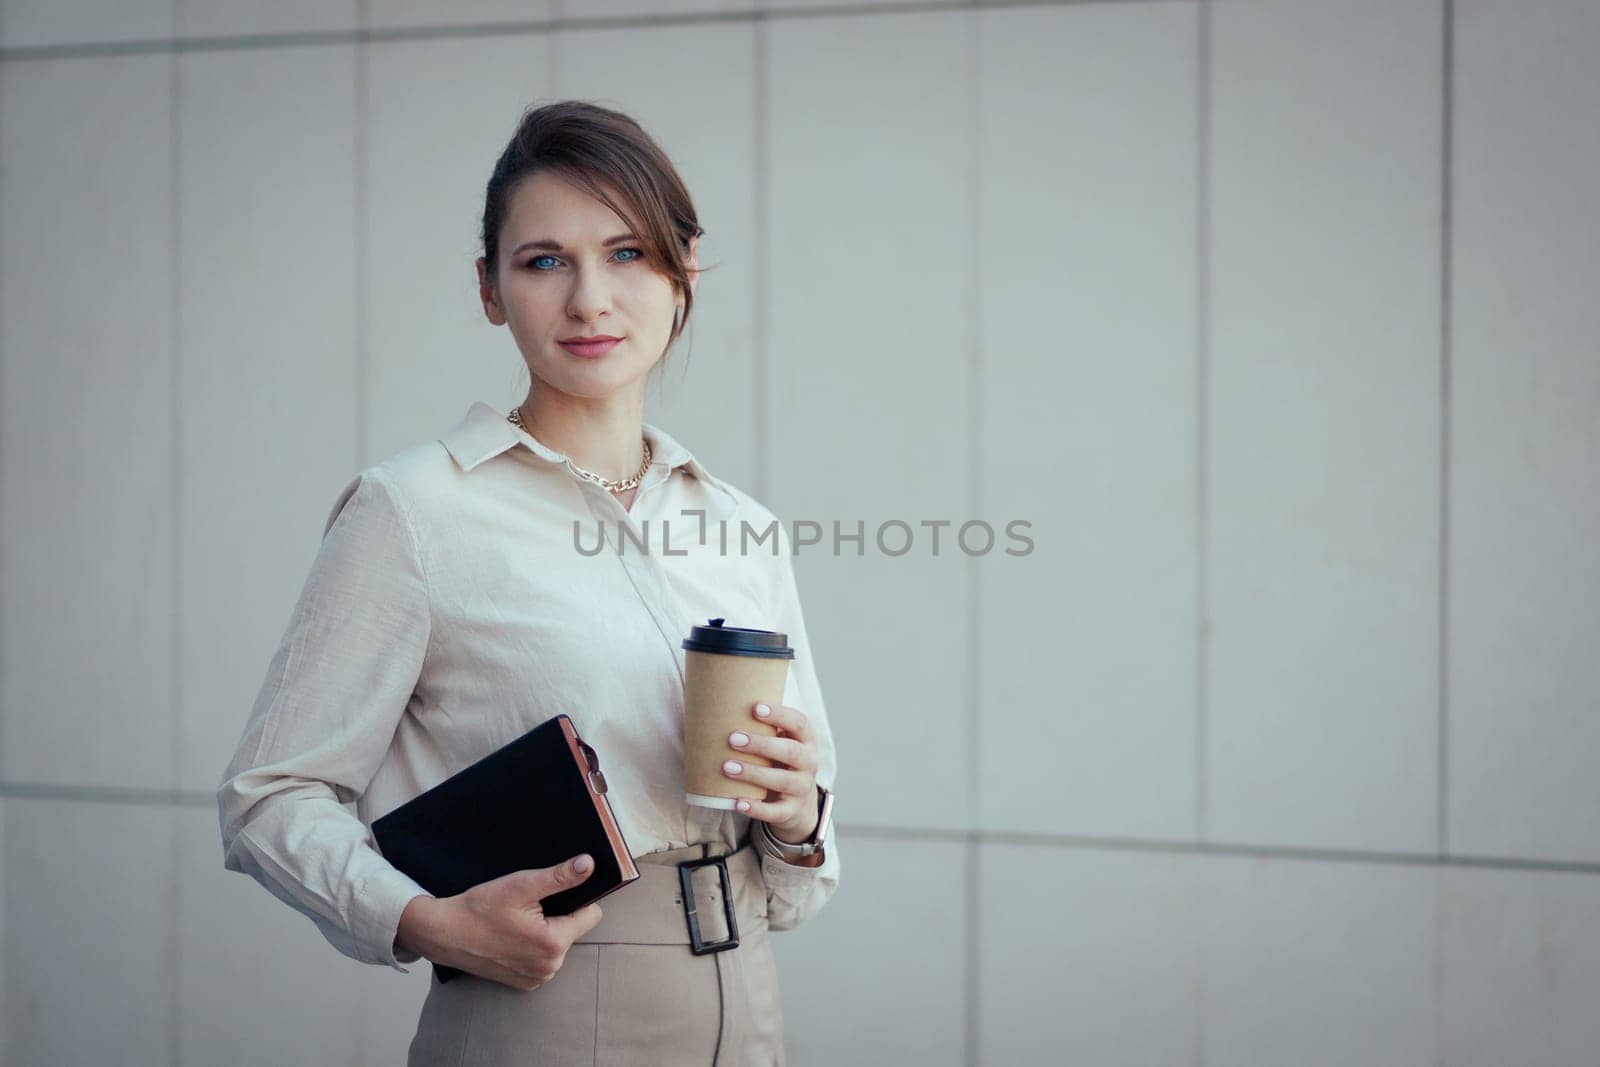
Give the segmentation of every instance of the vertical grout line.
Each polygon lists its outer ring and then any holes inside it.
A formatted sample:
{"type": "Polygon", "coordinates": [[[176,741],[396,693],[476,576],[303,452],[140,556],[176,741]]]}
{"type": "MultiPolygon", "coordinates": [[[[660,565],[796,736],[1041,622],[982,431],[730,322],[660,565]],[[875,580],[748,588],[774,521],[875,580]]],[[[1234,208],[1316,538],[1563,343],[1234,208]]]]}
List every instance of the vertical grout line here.
{"type": "Polygon", "coordinates": [[[767,403],[769,359],[768,301],[770,241],[769,183],[770,179],[770,141],[767,130],[770,113],[769,93],[770,27],[763,11],[753,14],[754,55],[752,95],[753,180],[752,201],[752,409],[755,415],[751,438],[753,496],[766,502],[773,487],[770,472],[769,408],[767,403]]]}
{"type": "MultiPolygon", "coordinates": [[[[4,544],[7,539],[2,535],[5,530],[4,481],[4,430],[0,426],[0,590],[4,590],[5,557],[4,544]]],[[[5,68],[0,67],[0,204],[3,204],[5,181],[3,138],[5,106],[4,86],[5,68]]],[[[4,319],[0,319],[0,398],[5,395],[6,364],[4,319]]],[[[0,680],[5,677],[4,649],[5,645],[4,606],[0,604],[0,680]]],[[[4,773],[4,728],[7,715],[5,705],[0,701],[0,776],[4,773]]],[[[0,1001],[4,1001],[4,960],[0,958],[0,1001]]],[[[4,1],[0,0],[0,42],[4,42],[4,1]]],[[[3,815],[0,815],[0,868],[3,868],[3,815]]],[[[5,256],[0,252],[0,278],[4,277],[5,256]]],[[[4,249],[4,231],[0,228],[0,249],[4,249]]],[[[3,904],[0,900],[0,927],[3,927],[3,904]]],[[[0,418],[3,418],[3,405],[0,405],[0,418]]],[[[0,311],[5,301],[0,298],[0,311]]],[[[0,209],[0,219],[5,214],[0,209]]],[[[4,881],[0,880],[0,890],[4,881]]]]}
{"type": "Polygon", "coordinates": [[[1446,1038],[1446,1025],[1444,1017],[1445,992],[1447,979],[1444,944],[1448,929],[1449,910],[1447,896],[1449,871],[1437,865],[1428,871],[1432,885],[1432,914],[1430,975],[1434,1049],[1434,1063],[1445,1064],[1443,1056],[1446,1038]]]}
{"type": "Polygon", "coordinates": [[[184,812],[182,808],[168,808],[164,812],[167,830],[170,835],[168,843],[169,869],[172,881],[167,894],[164,909],[168,930],[169,961],[168,970],[172,977],[169,990],[167,1038],[169,1049],[169,1061],[173,1067],[181,1067],[183,1061],[181,1035],[183,972],[182,939],[179,933],[180,921],[178,899],[185,856],[182,833],[184,812]]]}
{"type": "MultiPolygon", "coordinates": [[[[982,354],[981,337],[983,256],[982,197],[984,174],[982,164],[983,66],[985,18],[981,12],[969,11],[967,18],[972,32],[966,35],[968,160],[967,217],[969,240],[968,263],[973,265],[967,288],[966,388],[967,406],[966,491],[967,515],[979,516],[980,481],[982,354]]],[[[981,581],[977,556],[967,556],[965,563],[968,635],[967,740],[967,822],[974,832],[983,826],[981,783],[981,581]]],[[[965,849],[966,904],[964,958],[965,1026],[965,1062],[972,1067],[981,1062],[981,979],[978,960],[981,942],[979,895],[981,848],[975,833],[969,833],[965,849]]]]}
{"type": "MultiPolygon", "coordinates": [[[[370,82],[369,56],[370,42],[364,34],[355,47],[353,71],[352,162],[353,171],[352,212],[354,249],[353,282],[355,289],[355,320],[354,324],[355,356],[354,438],[356,470],[364,469],[371,453],[369,380],[371,362],[369,324],[371,301],[368,261],[370,251],[366,193],[370,169],[368,124],[370,111],[368,97],[370,82]]],[[[366,0],[357,0],[358,23],[364,27],[369,19],[366,0]]]]}
{"type": "Polygon", "coordinates": [[[1196,194],[1195,209],[1196,259],[1195,348],[1196,352],[1195,463],[1196,608],[1195,741],[1195,840],[1204,842],[1209,835],[1208,684],[1211,625],[1209,621],[1208,523],[1209,355],[1211,224],[1210,126],[1211,98],[1211,10],[1209,0],[1201,0],[1198,13],[1196,108],[1196,194]]]}
{"type": "MultiPolygon", "coordinates": [[[[974,28],[968,36],[968,154],[967,223],[969,231],[968,263],[974,266],[967,285],[966,390],[966,509],[969,516],[978,517],[981,504],[980,468],[983,353],[981,339],[983,256],[982,195],[984,175],[980,150],[983,104],[982,79],[983,15],[975,12],[969,16],[974,28]]],[[[968,634],[967,741],[967,821],[974,830],[982,827],[980,706],[982,690],[981,657],[981,579],[975,556],[966,556],[968,634]]]]}
{"type": "Polygon", "coordinates": [[[1437,782],[1437,848],[1441,857],[1449,852],[1448,820],[1449,724],[1449,551],[1450,482],[1452,313],[1452,196],[1454,32],[1454,0],[1443,0],[1442,55],[1442,90],[1440,304],[1440,493],[1438,573],[1439,599],[1437,782]]]}
{"type": "Polygon", "coordinates": [[[181,52],[168,52],[168,178],[167,205],[169,213],[168,386],[171,411],[168,459],[170,484],[168,553],[169,557],[169,693],[169,724],[170,786],[176,790],[182,788],[183,686],[182,572],[184,495],[183,490],[184,452],[182,313],[181,282],[182,273],[181,194],[182,156],[181,131],[181,52]]]}
{"type": "Polygon", "coordinates": [[[964,1062],[967,1067],[978,1067],[981,1063],[979,948],[980,894],[980,854],[981,844],[976,833],[969,832],[963,845],[964,873],[964,933],[964,989],[965,997],[964,1034],[964,1062]]]}
{"type": "MultiPolygon", "coordinates": [[[[1196,268],[1196,627],[1195,842],[1204,843],[1209,836],[1208,689],[1210,636],[1208,551],[1209,329],[1210,320],[1211,194],[1212,26],[1210,0],[1201,0],[1197,13],[1196,116],[1196,201],[1195,206],[1196,268]]],[[[1194,1067],[1205,1067],[1207,1060],[1208,978],[1204,931],[1204,894],[1200,894],[1192,916],[1195,923],[1193,1008],[1195,1024],[1194,1067]]]]}
{"type": "MultiPolygon", "coordinates": [[[[184,443],[182,303],[181,282],[183,269],[181,219],[182,133],[182,60],[180,51],[169,52],[168,145],[169,277],[169,395],[172,413],[169,464],[171,487],[168,542],[170,575],[169,640],[168,664],[170,673],[169,732],[172,789],[182,790],[184,777],[183,740],[186,717],[184,675],[183,579],[184,443]]],[[[181,1062],[181,998],[183,964],[177,899],[183,860],[178,831],[182,816],[176,811],[169,813],[168,874],[170,881],[163,909],[167,926],[168,974],[167,1037],[169,1060],[175,1067],[181,1062]]],[[[180,3],[173,3],[173,36],[177,37],[180,3]]]]}

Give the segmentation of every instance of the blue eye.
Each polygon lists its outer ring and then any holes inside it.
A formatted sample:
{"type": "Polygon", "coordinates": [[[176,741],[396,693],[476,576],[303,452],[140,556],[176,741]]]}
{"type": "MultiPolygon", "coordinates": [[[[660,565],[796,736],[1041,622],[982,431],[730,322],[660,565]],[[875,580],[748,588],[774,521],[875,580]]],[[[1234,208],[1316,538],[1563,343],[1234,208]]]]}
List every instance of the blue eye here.
{"type": "MultiPolygon", "coordinates": [[[[539,266],[541,260],[557,260],[555,256],[546,254],[535,257],[527,262],[526,266],[538,272],[547,272],[554,268],[539,266]]],[[[617,255],[621,256],[625,253],[632,253],[631,257],[621,259],[620,262],[627,263],[635,262],[644,257],[644,252],[640,249],[633,247],[618,249],[617,255]]]]}

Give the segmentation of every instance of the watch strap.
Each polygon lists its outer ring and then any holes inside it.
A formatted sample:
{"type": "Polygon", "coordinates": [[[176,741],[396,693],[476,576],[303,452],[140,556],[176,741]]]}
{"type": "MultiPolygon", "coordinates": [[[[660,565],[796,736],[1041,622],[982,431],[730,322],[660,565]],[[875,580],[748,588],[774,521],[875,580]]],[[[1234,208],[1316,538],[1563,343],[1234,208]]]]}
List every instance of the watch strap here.
{"type": "Polygon", "coordinates": [[[759,824],[757,841],[762,850],[777,859],[786,860],[807,858],[823,847],[830,826],[833,797],[830,791],[818,785],[818,818],[811,837],[801,843],[791,843],[780,840],[772,833],[770,825],[763,821],[759,824]]]}

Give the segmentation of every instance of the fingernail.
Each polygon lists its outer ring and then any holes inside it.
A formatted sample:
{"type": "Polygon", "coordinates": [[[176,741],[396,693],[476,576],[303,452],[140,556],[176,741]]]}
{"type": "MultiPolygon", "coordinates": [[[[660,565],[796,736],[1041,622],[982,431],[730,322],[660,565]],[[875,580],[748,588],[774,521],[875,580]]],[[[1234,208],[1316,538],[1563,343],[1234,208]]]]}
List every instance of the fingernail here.
{"type": "Polygon", "coordinates": [[[580,874],[585,874],[593,867],[593,859],[587,854],[582,854],[574,859],[572,866],[575,873],[580,874]]]}
{"type": "Polygon", "coordinates": [[[733,760],[729,760],[724,763],[724,770],[731,774],[737,774],[742,772],[742,765],[738,762],[733,760]]]}
{"type": "Polygon", "coordinates": [[[751,807],[749,801],[745,800],[738,800],[736,803],[736,809],[741,812],[749,812],[751,807]]]}
{"type": "Polygon", "coordinates": [[[730,734],[730,744],[736,747],[742,747],[749,743],[749,737],[744,732],[736,731],[730,734]]]}
{"type": "Polygon", "coordinates": [[[765,704],[758,704],[755,708],[755,712],[758,717],[765,718],[771,715],[771,710],[769,706],[765,704]]]}

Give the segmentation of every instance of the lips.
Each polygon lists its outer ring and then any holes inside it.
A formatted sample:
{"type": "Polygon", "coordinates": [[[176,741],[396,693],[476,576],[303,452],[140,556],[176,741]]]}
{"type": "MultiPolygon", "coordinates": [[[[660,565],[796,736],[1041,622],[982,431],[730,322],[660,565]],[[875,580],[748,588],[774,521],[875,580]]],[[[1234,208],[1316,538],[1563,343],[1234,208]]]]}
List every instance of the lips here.
{"type": "Polygon", "coordinates": [[[558,344],[571,354],[585,358],[592,358],[603,354],[621,342],[622,338],[606,335],[595,335],[590,337],[576,337],[559,340],[558,344]]]}

